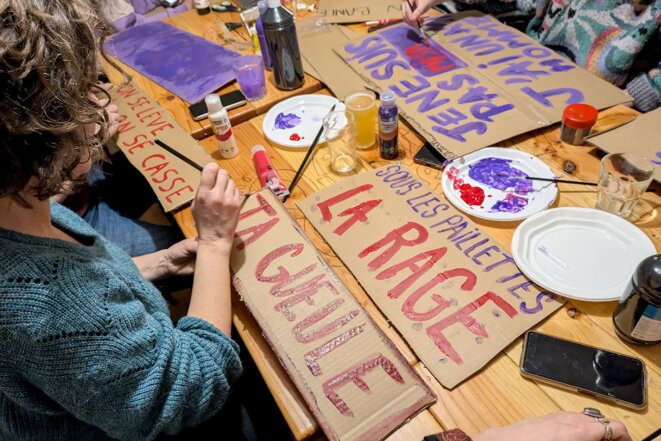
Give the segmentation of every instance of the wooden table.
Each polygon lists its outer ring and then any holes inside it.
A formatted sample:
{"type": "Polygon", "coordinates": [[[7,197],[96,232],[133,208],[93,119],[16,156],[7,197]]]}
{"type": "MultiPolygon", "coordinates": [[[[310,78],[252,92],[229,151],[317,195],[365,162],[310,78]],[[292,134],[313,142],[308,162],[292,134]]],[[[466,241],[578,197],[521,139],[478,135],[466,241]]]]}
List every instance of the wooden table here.
{"type": "MultiPolygon", "coordinates": [[[[188,103],[161,86],[120,61],[113,58],[135,81],[140,87],[152,97],[195,139],[202,139],[212,134],[211,124],[207,118],[200,121],[194,121],[188,111],[188,103]]],[[[251,102],[229,111],[230,122],[235,125],[267,112],[274,104],[290,97],[303,94],[314,93],[322,88],[323,84],[310,75],[306,75],[304,83],[300,88],[290,91],[278,90],[275,85],[272,72],[267,71],[266,79],[267,85],[267,93],[263,99],[251,102]]],[[[212,13],[201,16],[192,10],[164,19],[163,21],[183,30],[207,39],[218,44],[225,43],[218,22],[240,22],[239,13],[212,13]]],[[[104,62],[106,72],[113,83],[118,84],[122,82],[122,74],[104,62]]],[[[237,83],[233,82],[215,91],[221,95],[238,89],[237,83]]],[[[240,28],[232,35],[243,41],[248,41],[246,32],[244,28],[240,28]]],[[[254,53],[250,44],[251,49],[240,51],[245,54],[250,54],[254,53]]]]}
{"type": "MultiPolygon", "coordinates": [[[[425,435],[458,426],[472,436],[487,428],[511,424],[522,419],[559,410],[579,411],[588,406],[600,408],[606,415],[625,422],[634,440],[643,438],[661,425],[661,351],[658,347],[640,347],[623,343],[614,333],[610,318],[616,302],[598,303],[571,301],[534,329],[560,337],[595,345],[643,359],[647,365],[649,405],[644,411],[633,411],[588,397],[524,379],[519,373],[518,363],[522,348],[522,338],[517,339],[478,373],[451,391],[445,389],[437,382],[384,317],[346,268],[306,220],[295,204],[300,199],[342,179],[329,169],[329,154],[322,144],[315,153],[286,206],[343,281],[365,307],[379,325],[437,394],[438,402],[405,424],[387,439],[394,441],[420,440],[425,435]]],[[[276,400],[296,439],[324,439],[319,427],[263,337],[252,316],[239,301],[234,306],[234,323],[276,400]]],[[[241,150],[236,158],[218,161],[231,175],[243,192],[250,192],[260,188],[250,155],[250,148],[257,143],[265,146],[281,178],[286,182],[290,182],[306,151],[271,146],[260,132],[264,116],[255,112],[243,115],[244,122],[233,127],[241,150]]],[[[577,167],[572,175],[576,180],[595,181],[598,175],[599,160],[595,148],[570,146],[559,141],[557,125],[513,138],[503,144],[536,156],[549,165],[557,175],[561,175],[564,161],[570,161],[577,167]]],[[[400,123],[400,160],[440,194],[440,171],[414,164],[412,158],[424,141],[405,124],[400,123]]],[[[661,195],[647,192],[631,220],[646,233],[661,253],[661,195]]],[[[185,103],[153,83],[135,75],[137,82],[191,133],[203,133],[203,126],[189,120],[185,103]]],[[[560,184],[560,194],[554,206],[594,207],[596,194],[592,187],[560,184]]],[[[199,17],[190,12],[167,20],[178,26],[209,38],[214,39],[215,15],[203,19],[207,27],[198,27],[199,17]]],[[[472,218],[508,251],[517,222],[492,222],[472,218]]],[[[602,130],[635,117],[637,113],[623,105],[601,113],[596,129],[602,130]]],[[[355,174],[379,167],[389,162],[379,158],[377,149],[359,152],[360,159],[355,174]]],[[[174,217],[188,238],[196,235],[190,208],[176,212],[174,217]]],[[[210,153],[216,149],[214,139],[208,138],[200,142],[210,153]]]]}
{"type": "MultiPolygon", "coordinates": [[[[640,412],[598,401],[589,397],[529,381],[520,376],[518,365],[522,347],[522,338],[518,339],[477,374],[451,391],[444,389],[429,373],[379,311],[351,274],[305,219],[294,203],[301,199],[343,178],[329,170],[329,155],[325,146],[320,146],[311,159],[310,163],[286,205],[343,281],[438,395],[438,402],[391,435],[390,440],[414,440],[443,428],[460,427],[473,436],[486,428],[511,424],[521,419],[561,410],[579,411],[588,406],[599,408],[608,416],[626,423],[634,439],[641,439],[661,425],[661,352],[658,347],[640,347],[623,343],[614,333],[610,318],[616,302],[598,303],[571,301],[534,329],[560,337],[598,346],[614,351],[642,358],[647,364],[649,401],[647,409],[640,412]]],[[[235,307],[234,323],[246,344],[297,439],[303,439],[318,434],[318,426],[267,344],[249,312],[238,303],[235,307]]],[[[304,155],[305,151],[272,147],[261,134],[262,116],[236,126],[235,130],[241,154],[230,160],[222,160],[218,163],[228,171],[243,192],[259,189],[258,179],[248,151],[255,144],[264,144],[283,181],[290,182],[304,155]]],[[[564,161],[571,161],[577,166],[573,176],[577,180],[593,181],[597,179],[599,159],[595,148],[570,146],[559,141],[557,125],[514,138],[504,144],[539,157],[560,176],[564,161]]],[[[440,171],[413,163],[412,157],[423,144],[422,139],[404,124],[400,124],[400,160],[440,194],[440,171]]],[[[652,240],[657,250],[661,253],[661,195],[647,192],[631,218],[652,240]]],[[[595,189],[585,186],[560,184],[560,194],[554,206],[594,207],[596,198],[595,189]]],[[[509,251],[511,239],[518,222],[493,222],[471,218],[509,251]]],[[[634,117],[637,113],[623,105],[601,113],[597,129],[602,130],[634,117]]],[[[356,173],[379,167],[389,162],[379,158],[377,149],[359,152],[360,160],[356,173]]],[[[196,235],[191,212],[188,208],[175,213],[175,218],[188,237],[196,235]]],[[[212,139],[201,142],[210,152],[216,148],[212,139]]]]}

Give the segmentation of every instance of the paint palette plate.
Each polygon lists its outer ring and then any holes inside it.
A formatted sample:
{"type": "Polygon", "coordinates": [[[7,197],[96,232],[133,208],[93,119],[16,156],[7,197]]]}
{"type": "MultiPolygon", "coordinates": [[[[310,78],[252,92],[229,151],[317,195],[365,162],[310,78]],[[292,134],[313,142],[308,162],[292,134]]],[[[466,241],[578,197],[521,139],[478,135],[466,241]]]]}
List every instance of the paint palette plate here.
{"type": "MultiPolygon", "coordinates": [[[[323,117],[328,114],[333,105],[336,105],[335,111],[344,110],[344,105],[337,98],[325,95],[301,95],[290,98],[275,105],[267,112],[263,124],[263,133],[269,141],[282,146],[296,148],[309,148],[322,124],[323,117]]],[[[323,133],[318,143],[324,142],[323,133]]]]}
{"type": "Polygon", "coordinates": [[[533,216],[521,223],[515,231],[512,242],[512,255],[520,270],[535,283],[550,291],[569,298],[587,301],[610,301],[618,299],[631,288],[632,275],[638,263],[648,256],[655,254],[655,247],[649,238],[638,228],[629,222],[610,213],[594,209],[570,207],[564,207],[544,211],[533,216]]]}
{"type": "Polygon", "coordinates": [[[558,193],[557,185],[553,182],[533,181],[524,178],[528,176],[540,177],[554,179],[554,175],[550,168],[537,158],[514,149],[492,147],[483,149],[453,160],[446,165],[441,181],[441,186],[446,197],[455,207],[473,216],[484,219],[498,221],[510,221],[521,220],[547,208],[554,202],[558,193]]]}

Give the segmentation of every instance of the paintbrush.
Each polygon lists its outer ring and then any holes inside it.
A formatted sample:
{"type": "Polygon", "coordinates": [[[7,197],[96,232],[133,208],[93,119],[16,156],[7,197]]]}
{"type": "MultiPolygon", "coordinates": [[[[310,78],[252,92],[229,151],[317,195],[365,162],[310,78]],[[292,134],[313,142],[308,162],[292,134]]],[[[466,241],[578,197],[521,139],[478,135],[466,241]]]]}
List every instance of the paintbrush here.
{"type": "MultiPolygon", "coordinates": [[[[418,21],[418,30],[421,38],[423,42],[426,46],[429,46],[429,43],[427,35],[424,32],[421,25],[420,25],[418,21]]],[[[412,13],[414,10],[414,8],[411,3],[410,0],[406,0],[408,5],[412,13]]]]}
{"type": "MultiPolygon", "coordinates": [[[[579,181],[567,180],[551,178],[547,178],[527,176],[513,176],[518,178],[522,178],[533,181],[540,181],[557,183],[574,184],[584,185],[591,186],[597,186],[600,184],[593,182],[579,181]]],[[[497,176],[510,177],[511,175],[505,172],[499,172],[497,176]]],[[[655,192],[655,189],[647,189],[646,192],[655,192]]]]}
{"type": "MultiPolygon", "coordinates": [[[[155,143],[165,150],[171,153],[191,166],[195,168],[200,171],[202,171],[203,167],[197,163],[191,160],[182,154],[160,140],[155,138],[155,143]]],[[[246,193],[241,195],[242,199],[241,204],[242,206],[246,201],[253,193],[246,193]]]]}
{"type": "MultiPolygon", "coordinates": [[[[299,178],[308,160],[316,146],[323,132],[323,122],[314,139],[292,181],[288,189],[290,193],[284,196],[282,202],[284,203],[292,193],[299,178]]],[[[336,107],[337,103],[331,107],[329,113],[334,111],[336,107]]]]}
{"type": "Polygon", "coordinates": [[[182,154],[158,139],[155,139],[155,143],[165,150],[169,152],[193,167],[200,171],[204,170],[202,166],[188,158],[182,154]]]}

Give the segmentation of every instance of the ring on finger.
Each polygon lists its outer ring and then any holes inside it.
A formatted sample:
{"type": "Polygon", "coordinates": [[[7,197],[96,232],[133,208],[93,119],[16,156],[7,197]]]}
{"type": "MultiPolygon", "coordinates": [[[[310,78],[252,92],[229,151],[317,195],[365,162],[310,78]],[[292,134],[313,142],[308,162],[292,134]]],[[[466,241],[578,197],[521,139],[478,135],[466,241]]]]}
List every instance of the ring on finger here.
{"type": "Polygon", "coordinates": [[[603,423],[604,433],[604,438],[603,436],[604,441],[612,441],[613,437],[613,431],[611,426],[610,425],[610,420],[609,420],[605,418],[601,420],[602,425],[603,423]]]}
{"type": "Polygon", "coordinates": [[[601,412],[599,409],[594,408],[590,407],[586,407],[582,412],[584,415],[592,417],[598,422],[601,422],[605,417],[601,412]]]}

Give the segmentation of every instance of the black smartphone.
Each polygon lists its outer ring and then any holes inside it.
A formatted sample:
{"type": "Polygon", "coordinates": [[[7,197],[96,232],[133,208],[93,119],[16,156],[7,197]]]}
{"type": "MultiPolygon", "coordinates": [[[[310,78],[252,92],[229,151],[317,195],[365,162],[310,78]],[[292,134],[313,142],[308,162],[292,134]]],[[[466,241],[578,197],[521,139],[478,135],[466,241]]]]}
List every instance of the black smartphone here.
{"type": "Polygon", "coordinates": [[[421,149],[418,151],[414,157],[414,162],[418,163],[434,168],[441,169],[447,160],[444,156],[433,147],[429,142],[425,142],[421,149]]]}
{"type": "MultiPolygon", "coordinates": [[[[243,93],[239,89],[234,91],[220,95],[221,101],[226,110],[230,110],[240,106],[246,104],[247,100],[243,93]]],[[[203,99],[202,101],[189,106],[189,111],[195,121],[205,119],[208,115],[207,107],[203,99]]]]}
{"type": "Polygon", "coordinates": [[[625,406],[641,410],[646,404],[646,375],[644,363],[639,359],[570,341],[533,331],[528,331],[525,336],[520,368],[523,376],[556,385],[568,389],[610,400],[625,406]]]}

